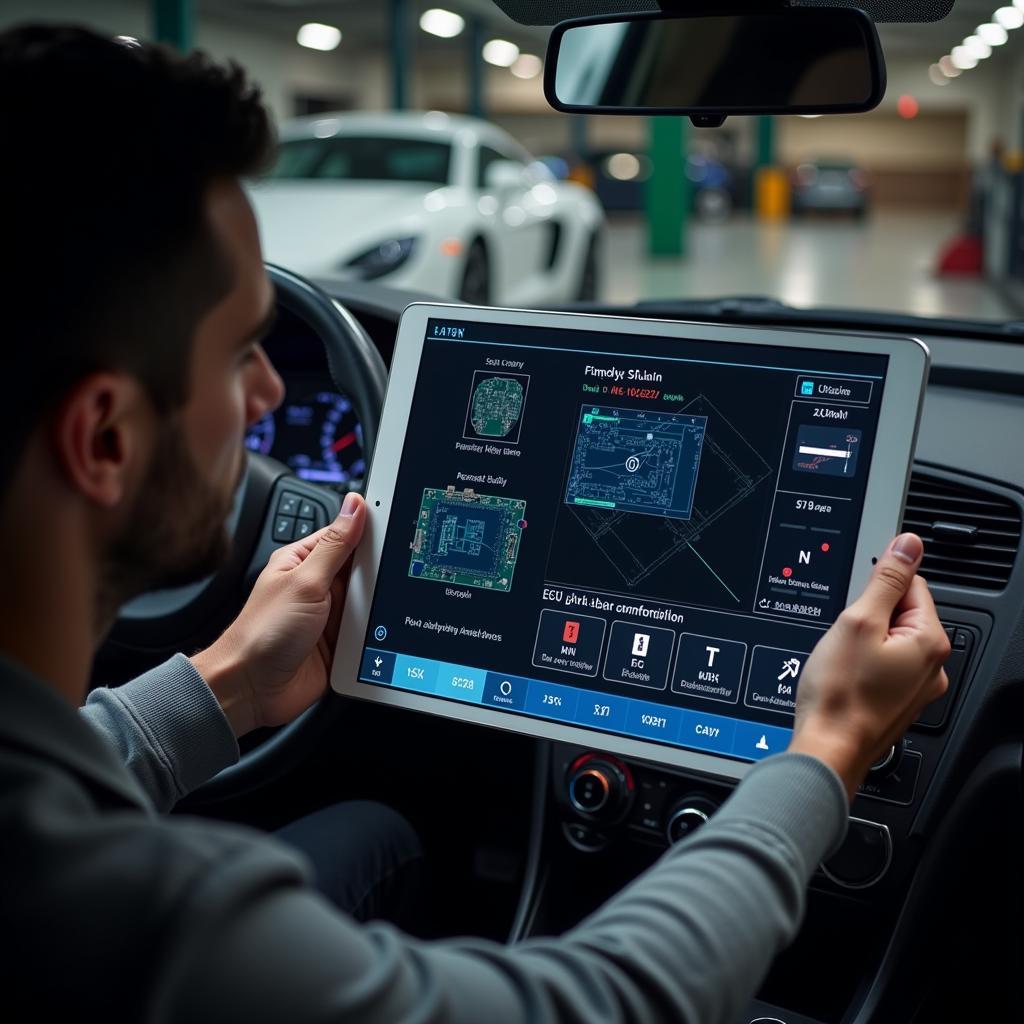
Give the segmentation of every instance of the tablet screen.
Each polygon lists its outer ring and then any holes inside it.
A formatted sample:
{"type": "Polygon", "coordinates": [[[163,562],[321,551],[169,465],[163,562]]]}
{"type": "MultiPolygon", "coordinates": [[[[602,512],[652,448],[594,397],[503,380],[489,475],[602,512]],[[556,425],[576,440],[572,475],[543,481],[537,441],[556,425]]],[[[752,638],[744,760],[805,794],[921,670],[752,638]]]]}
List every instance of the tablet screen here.
{"type": "Polygon", "coordinates": [[[786,748],[801,672],[813,645],[845,606],[889,356],[528,326],[434,319],[428,323],[359,672],[359,681],[751,762],[786,748]]]}

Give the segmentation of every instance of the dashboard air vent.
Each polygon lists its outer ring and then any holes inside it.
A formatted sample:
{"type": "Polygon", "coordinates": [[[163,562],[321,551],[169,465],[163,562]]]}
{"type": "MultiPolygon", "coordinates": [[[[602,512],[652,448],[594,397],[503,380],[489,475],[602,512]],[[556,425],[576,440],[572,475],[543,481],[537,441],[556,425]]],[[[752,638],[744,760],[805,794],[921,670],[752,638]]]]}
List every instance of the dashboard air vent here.
{"type": "Polygon", "coordinates": [[[931,583],[969,587],[989,591],[1001,591],[1008,583],[1021,540],[1022,524],[1020,509],[1007,499],[987,491],[916,472],[912,474],[904,520],[903,529],[917,533],[924,539],[926,550],[921,572],[931,583]]]}

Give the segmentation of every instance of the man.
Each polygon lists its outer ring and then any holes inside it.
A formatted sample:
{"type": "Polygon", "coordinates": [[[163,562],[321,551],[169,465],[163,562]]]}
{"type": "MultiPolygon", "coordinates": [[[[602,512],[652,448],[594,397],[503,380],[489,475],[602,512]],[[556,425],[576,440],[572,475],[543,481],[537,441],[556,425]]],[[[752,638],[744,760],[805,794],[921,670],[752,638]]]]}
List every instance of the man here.
{"type": "Polygon", "coordinates": [[[154,813],[154,788],[171,802],[216,767],[230,732],[289,720],[324,691],[341,598],[337,579],[364,527],[367,509],[353,496],[330,527],[274,557],[237,621],[214,646],[94,702],[81,717],[92,653],[121,602],[148,588],[193,578],[215,567],[224,550],[223,521],[239,473],[242,432],[281,399],[281,384],[257,342],[274,302],[262,267],[256,225],[237,179],[258,169],[270,144],[265,114],[241,73],[72,30],[29,28],[0,35],[0,201],[3,205],[7,399],[4,405],[0,541],[7,578],[0,629],[0,860],[7,949],[2,968],[5,998],[30,1004],[34,1013],[129,1021],[563,1022],[662,1021],[732,1022],[800,921],[805,886],[816,865],[843,837],[848,802],[872,762],[945,687],[946,641],[918,567],[920,539],[904,534],[882,555],[867,590],[820,643],[805,668],[791,751],[756,765],[712,822],[564,937],[505,948],[478,940],[418,943],[385,924],[358,926],[310,888],[308,866],[286,847],[250,830],[154,813]],[[142,764],[124,737],[143,736],[142,764]]]}

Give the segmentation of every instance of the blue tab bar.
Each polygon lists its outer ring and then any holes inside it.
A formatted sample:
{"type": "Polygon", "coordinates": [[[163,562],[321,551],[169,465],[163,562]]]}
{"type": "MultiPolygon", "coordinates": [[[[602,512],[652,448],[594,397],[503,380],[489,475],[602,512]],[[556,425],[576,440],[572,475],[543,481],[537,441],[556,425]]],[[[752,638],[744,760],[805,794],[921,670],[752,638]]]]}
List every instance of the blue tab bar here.
{"type": "Polygon", "coordinates": [[[753,722],[737,720],[732,749],[732,755],[748,760],[761,760],[772,755],[786,750],[792,736],[792,730],[770,726],[753,722]]]}
{"type": "Polygon", "coordinates": [[[711,751],[722,754],[730,754],[732,750],[736,724],[735,720],[716,715],[701,713],[685,709],[683,716],[683,724],[679,740],[684,746],[711,751]]]}
{"type": "Polygon", "coordinates": [[[529,684],[529,680],[516,676],[496,674],[489,672],[486,677],[482,703],[486,706],[513,711],[520,711],[524,709],[529,684]]]}
{"type": "Polygon", "coordinates": [[[528,714],[568,721],[573,720],[576,712],[579,691],[569,687],[534,680],[530,680],[524,709],[528,714]]]}
{"type": "Polygon", "coordinates": [[[397,656],[393,653],[367,648],[364,653],[358,678],[362,681],[385,685],[391,684],[393,672],[397,656]]]}
{"type": "Polygon", "coordinates": [[[414,658],[403,655],[399,655],[396,660],[392,678],[393,685],[409,690],[425,693],[433,693],[437,667],[437,663],[429,659],[414,658]]]}
{"type": "Polygon", "coordinates": [[[628,703],[624,731],[644,738],[655,739],[663,742],[678,743],[683,716],[682,709],[640,701],[630,700],[628,703]]]}
{"type": "Polygon", "coordinates": [[[483,697],[486,674],[485,670],[446,663],[440,663],[437,667],[436,682],[434,692],[439,696],[466,702],[480,703],[483,697]]]}
{"type": "Polygon", "coordinates": [[[590,691],[580,691],[578,705],[574,721],[585,726],[616,732],[620,731],[625,727],[627,708],[630,702],[628,699],[590,691]]]}

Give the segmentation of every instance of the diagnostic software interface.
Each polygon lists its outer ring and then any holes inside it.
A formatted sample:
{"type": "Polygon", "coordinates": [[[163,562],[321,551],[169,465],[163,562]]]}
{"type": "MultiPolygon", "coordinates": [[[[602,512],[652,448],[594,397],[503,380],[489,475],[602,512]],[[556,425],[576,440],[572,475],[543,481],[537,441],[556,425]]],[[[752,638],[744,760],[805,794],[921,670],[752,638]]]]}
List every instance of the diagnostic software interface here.
{"type": "Polygon", "coordinates": [[[780,751],[788,744],[801,672],[817,640],[845,605],[888,359],[882,356],[431,319],[428,325],[360,671],[360,681],[749,761],[780,751]]]}

